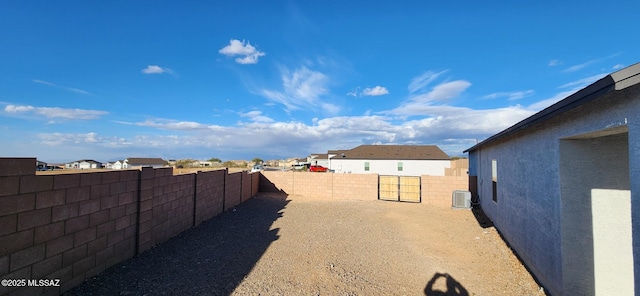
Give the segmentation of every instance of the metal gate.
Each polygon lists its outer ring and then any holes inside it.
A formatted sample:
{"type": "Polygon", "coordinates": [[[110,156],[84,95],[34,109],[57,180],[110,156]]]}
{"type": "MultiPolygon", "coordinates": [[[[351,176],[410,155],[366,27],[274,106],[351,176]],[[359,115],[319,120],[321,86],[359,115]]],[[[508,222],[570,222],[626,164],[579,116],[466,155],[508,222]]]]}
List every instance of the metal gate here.
{"type": "Polygon", "coordinates": [[[421,179],[417,176],[379,176],[379,200],[414,202],[421,203],[421,179]]]}

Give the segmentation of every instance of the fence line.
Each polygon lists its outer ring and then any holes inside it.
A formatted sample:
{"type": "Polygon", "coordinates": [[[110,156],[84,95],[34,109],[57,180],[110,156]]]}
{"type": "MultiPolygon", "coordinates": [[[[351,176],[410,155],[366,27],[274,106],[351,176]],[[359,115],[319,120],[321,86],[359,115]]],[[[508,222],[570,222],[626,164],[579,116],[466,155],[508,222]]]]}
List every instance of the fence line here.
{"type": "MultiPolygon", "coordinates": [[[[264,171],[261,175],[259,192],[279,192],[306,197],[333,199],[372,200],[378,200],[378,174],[349,174],[329,173],[264,171]]],[[[452,191],[457,190],[468,190],[468,176],[439,176],[421,175],[421,195],[423,204],[446,207],[451,207],[452,191]]]]}
{"type": "MultiPolygon", "coordinates": [[[[0,249],[0,279],[60,279],[60,287],[22,287],[20,291],[31,295],[48,294],[60,294],[112,266],[136,255],[253,197],[258,191],[259,175],[246,172],[229,173],[225,170],[200,172],[174,176],[171,168],[166,168],[49,175],[35,175],[35,158],[0,158],[0,249]]],[[[18,288],[0,286],[0,295],[8,294],[18,288]]]]}

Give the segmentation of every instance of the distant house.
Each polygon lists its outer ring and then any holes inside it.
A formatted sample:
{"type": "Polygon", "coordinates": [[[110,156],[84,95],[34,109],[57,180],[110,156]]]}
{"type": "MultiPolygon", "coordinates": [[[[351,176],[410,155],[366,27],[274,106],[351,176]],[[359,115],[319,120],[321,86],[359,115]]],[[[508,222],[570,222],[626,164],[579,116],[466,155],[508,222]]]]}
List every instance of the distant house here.
{"type": "Polygon", "coordinates": [[[42,161],[36,160],[36,171],[44,171],[48,169],[48,167],[47,163],[42,161]]]}
{"type": "Polygon", "coordinates": [[[122,165],[122,169],[128,169],[126,168],[132,169],[146,167],[160,168],[168,165],[167,162],[160,158],[128,158],[124,160],[122,165]]]}
{"type": "Polygon", "coordinates": [[[464,151],[469,153],[469,184],[473,197],[478,197],[482,209],[544,287],[553,295],[638,295],[640,290],[640,188],[640,64],[635,64],[605,77],[526,119],[464,151]]]}
{"type": "Polygon", "coordinates": [[[68,169],[98,169],[102,168],[102,163],[94,160],[88,159],[84,160],[80,160],[72,162],[66,163],[65,164],[65,168],[68,169]]]}
{"type": "Polygon", "coordinates": [[[310,164],[307,160],[307,158],[290,158],[285,161],[285,166],[290,168],[291,167],[296,167],[305,166],[310,164]]]}
{"type": "Polygon", "coordinates": [[[111,169],[119,170],[122,169],[127,169],[127,165],[126,160],[117,160],[111,164],[111,169]]]}
{"type": "Polygon", "coordinates": [[[325,167],[329,166],[328,154],[326,153],[322,154],[318,153],[314,153],[307,157],[307,162],[309,162],[311,166],[312,165],[317,165],[325,167]]]}
{"type": "Polygon", "coordinates": [[[450,168],[450,157],[437,146],[433,145],[362,145],[350,150],[330,150],[328,153],[329,168],[337,173],[358,173],[362,174],[371,173],[376,173],[382,175],[413,176],[427,175],[438,176],[445,176],[445,168],[450,168]]]}

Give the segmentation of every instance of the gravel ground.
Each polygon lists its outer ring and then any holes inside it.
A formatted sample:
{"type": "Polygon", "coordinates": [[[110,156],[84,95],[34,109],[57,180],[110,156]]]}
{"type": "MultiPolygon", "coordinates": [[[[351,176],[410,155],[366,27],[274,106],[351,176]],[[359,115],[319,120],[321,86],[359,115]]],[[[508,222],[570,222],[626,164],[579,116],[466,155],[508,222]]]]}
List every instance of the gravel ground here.
{"type": "Polygon", "coordinates": [[[286,198],[269,195],[261,195],[242,204],[233,210],[224,213],[130,260],[115,266],[64,294],[67,295],[422,295],[544,295],[540,288],[493,228],[482,228],[471,211],[432,207],[420,204],[374,201],[331,201],[292,196],[286,198]]]}

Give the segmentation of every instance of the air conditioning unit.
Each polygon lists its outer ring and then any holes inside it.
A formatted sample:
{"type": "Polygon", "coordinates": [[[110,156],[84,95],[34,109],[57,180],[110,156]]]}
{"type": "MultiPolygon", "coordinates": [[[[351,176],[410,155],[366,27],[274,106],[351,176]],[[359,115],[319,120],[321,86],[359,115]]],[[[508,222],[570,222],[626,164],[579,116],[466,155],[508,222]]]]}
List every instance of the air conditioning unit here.
{"type": "Polygon", "coordinates": [[[471,193],[468,191],[458,190],[454,190],[452,196],[452,208],[457,209],[471,209],[471,193]]]}

